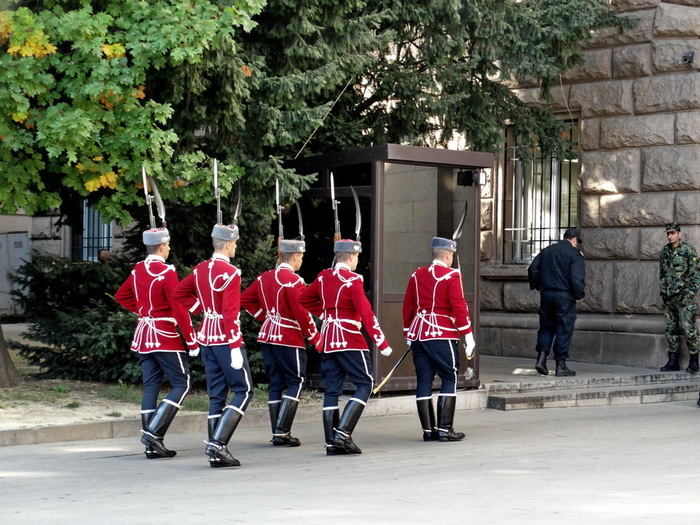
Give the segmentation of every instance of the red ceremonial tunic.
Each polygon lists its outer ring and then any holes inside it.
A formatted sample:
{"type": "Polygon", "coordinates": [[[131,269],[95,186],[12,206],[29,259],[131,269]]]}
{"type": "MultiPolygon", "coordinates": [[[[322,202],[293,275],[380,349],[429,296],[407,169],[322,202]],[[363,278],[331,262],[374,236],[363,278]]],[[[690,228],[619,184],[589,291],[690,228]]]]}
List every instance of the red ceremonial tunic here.
{"type": "Polygon", "coordinates": [[[431,265],[419,268],[411,275],[406,291],[403,306],[403,316],[404,336],[409,340],[458,339],[460,335],[465,335],[471,333],[471,322],[466,302],[464,298],[459,270],[449,268],[441,262],[434,260],[431,265]]]}
{"type": "Polygon", "coordinates": [[[275,269],[264,272],[241,294],[241,307],[247,311],[256,319],[262,323],[258,336],[258,342],[298,348],[305,348],[304,337],[308,339],[311,344],[316,345],[319,340],[319,334],[310,313],[299,304],[299,294],[305,290],[306,286],[303,279],[295,273],[290,265],[282,263],[275,269]]]}
{"type": "Polygon", "coordinates": [[[230,259],[222,254],[214,253],[213,257],[197,265],[187,277],[181,281],[174,292],[173,298],[186,307],[195,315],[203,312],[203,320],[197,333],[197,341],[203,346],[228,345],[232,349],[240,348],[243,342],[240,330],[239,312],[240,308],[240,289],[241,275],[240,271],[230,263],[230,259]]]}
{"type": "Polygon", "coordinates": [[[301,305],[323,320],[320,342],[316,349],[323,352],[332,352],[354,350],[368,350],[367,342],[361,331],[363,326],[380,350],[387,349],[389,345],[372,310],[371,306],[364,292],[362,276],[351,271],[347,265],[338,262],[334,269],[324,269],[299,297],[301,305]]]}
{"type": "Polygon", "coordinates": [[[130,275],[116,292],[115,299],[122,307],[138,315],[139,319],[131,345],[132,350],[141,353],[160,351],[184,351],[181,337],[177,330],[179,326],[189,349],[194,350],[198,348],[195,338],[195,333],[187,310],[173,299],[173,291],[178,284],[178,277],[174,266],[166,264],[162,257],[150,254],[145,260],[136,264],[132,270],[130,275]]]}

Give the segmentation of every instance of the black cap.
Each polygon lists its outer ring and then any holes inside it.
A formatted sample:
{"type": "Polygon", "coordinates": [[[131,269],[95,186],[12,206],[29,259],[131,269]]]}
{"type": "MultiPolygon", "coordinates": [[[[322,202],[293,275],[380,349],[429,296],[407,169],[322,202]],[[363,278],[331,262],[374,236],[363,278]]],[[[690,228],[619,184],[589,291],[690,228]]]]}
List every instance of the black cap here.
{"type": "Polygon", "coordinates": [[[583,243],[583,239],[581,237],[579,230],[576,228],[568,228],[564,233],[563,237],[564,239],[568,239],[577,238],[578,242],[583,243]]]}

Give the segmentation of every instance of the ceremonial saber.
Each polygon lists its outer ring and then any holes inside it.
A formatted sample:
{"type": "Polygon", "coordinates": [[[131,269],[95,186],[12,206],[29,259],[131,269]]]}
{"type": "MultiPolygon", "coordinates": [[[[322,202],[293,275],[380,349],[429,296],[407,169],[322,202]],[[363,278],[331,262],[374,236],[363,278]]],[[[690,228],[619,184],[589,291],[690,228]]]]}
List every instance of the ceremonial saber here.
{"type": "Polygon", "coordinates": [[[405,352],[394,366],[389,372],[387,376],[380,382],[378,386],[373,389],[372,393],[376,395],[379,391],[386,383],[391,377],[396,370],[401,364],[407,356],[411,350],[411,346],[409,345],[405,352]]]}

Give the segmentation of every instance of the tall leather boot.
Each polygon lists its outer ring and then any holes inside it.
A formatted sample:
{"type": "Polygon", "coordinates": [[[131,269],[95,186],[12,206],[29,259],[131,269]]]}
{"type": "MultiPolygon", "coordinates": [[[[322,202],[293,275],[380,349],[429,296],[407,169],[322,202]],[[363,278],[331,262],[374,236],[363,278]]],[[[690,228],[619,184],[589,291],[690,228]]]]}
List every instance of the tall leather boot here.
{"type": "Polygon", "coordinates": [[[544,351],[540,351],[536,360],[535,368],[538,373],[542,375],[548,375],[548,370],[546,364],[547,359],[547,355],[544,351]]]}
{"type": "Polygon", "coordinates": [[[355,400],[350,400],[344,410],[339,423],[336,428],[334,434],[333,443],[336,447],[345,449],[348,454],[362,454],[361,450],[353,441],[351,435],[364,409],[365,405],[355,400]]]}
{"type": "Polygon", "coordinates": [[[273,431],[272,444],[276,446],[285,446],[296,447],[300,446],[300,440],[292,436],[290,432],[298,406],[298,401],[287,397],[282,400],[282,405],[279,411],[279,416],[276,423],[276,427],[273,431]]]}
{"type": "Polygon", "coordinates": [[[453,426],[454,414],[456,406],[456,396],[438,396],[437,409],[437,415],[438,425],[437,432],[439,441],[457,441],[461,440],[465,437],[464,433],[454,431],[453,426]]]}
{"type": "Polygon", "coordinates": [[[439,439],[436,427],[435,415],[433,406],[432,399],[416,399],[418,415],[423,432],[423,441],[435,441],[439,439]]]}
{"type": "MultiPolygon", "coordinates": [[[[207,439],[206,444],[210,443],[213,439],[215,434],[216,429],[220,420],[221,416],[213,418],[209,417],[207,420],[207,439]]],[[[210,457],[209,459],[210,467],[215,468],[219,468],[221,465],[221,463],[210,457]]]]}
{"type": "Polygon", "coordinates": [[[163,438],[166,432],[179,409],[178,407],[163,400],[158,406],[156,410],[151,416],[141,438],[141,442],[147,447],[151,448],[153,457],[174,457],[177,453],[166,448],[163,442],[163,438]]]}
{"type": "Polygon", "coordinates": [[[279,417],[281,402],[268,402],[269,415],[271,426],[271,432],[274,436],[275,431],[277,427],[277,422],[279,417]]]}
{"type": "Polygon", "coordinates": [[[558,377],[575,376],[576,372],[568,368],[566,364],[566,360],[561,359],[556,361],[556,370],[555,375],[558,377]]]}
{"type": "Polygon", "coordinates": [[[242,413],[232,408],[226,408],[223,413],[217,425],[212,438],[207,444],[205,449],[205,453],[210,459],[210,465],[213,468],[226,467],[235,467],[240,466],[240,462],[229,453],[227,445],[231,438],[242,417],[242,413]]]}
{"type": "Polygon", "coordinates": [[[686,367],[686,372],[694,374],[699,372],[700,370],[700,366],[698,358],[698,354],[690,354],[689,357],[689,363],[687,369],[686,367]]]}
{"type": "Polygon", "coordinates": [[[324,434],[326,442],[326,455],[346,455],[347,451],[341,447],[335,447],[334,440],[335,429],[339,423],[339,412],[338,408],[333,410],[323,410],[322,417],[323,418],[324,434]]]}
{"type": "Polygon", "coordinates": [[[665,365],[660,368],[660,370],[665,372],[670,371],[680,371],[680,364],[678,358],[678,353],[674,352],[668,352],[668,361],[665,365]]]}
{"type": "MultiPolygon", "coordinates": [[[[155,451],[152,446],[146,444],[145,449],[145,454],[147,459],[155,459],[167,457],[172,457],[167,455],[163,455],[155,451]]],[[[143,413],[142,411],[141,415],[142,431],[143,433],[147,432],[149,423],[152,416],[153,416],[154,412],[143,413]]]]}

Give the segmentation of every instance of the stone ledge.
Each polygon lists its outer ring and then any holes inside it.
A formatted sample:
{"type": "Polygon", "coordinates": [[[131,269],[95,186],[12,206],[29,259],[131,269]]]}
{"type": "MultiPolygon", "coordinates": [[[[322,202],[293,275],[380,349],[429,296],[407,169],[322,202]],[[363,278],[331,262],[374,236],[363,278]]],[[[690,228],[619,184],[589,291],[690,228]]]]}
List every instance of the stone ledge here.
{"type": "MultiPolygon", "coordinates": [[[[663,334],[665,329],[662,315],[604,314],[578,314],[574,330],[656,334],[663,334]]],[[[525,314],[520,313],[480,311],[480,326],[488,328],[507,328],[538,329],[539,325],[538,313],[525,314]]]]}

